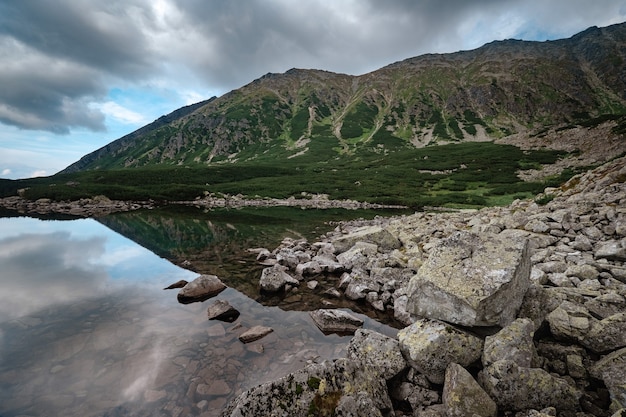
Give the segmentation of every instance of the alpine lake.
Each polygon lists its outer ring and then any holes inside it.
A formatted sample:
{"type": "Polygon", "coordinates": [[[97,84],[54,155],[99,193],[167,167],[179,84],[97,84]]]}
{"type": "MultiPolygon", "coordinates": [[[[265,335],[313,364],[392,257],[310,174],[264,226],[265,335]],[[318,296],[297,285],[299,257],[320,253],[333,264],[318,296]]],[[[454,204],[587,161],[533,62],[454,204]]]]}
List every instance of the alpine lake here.
{"type": "Polygon", "coordinates": [[[365,321],[364,327],[392,336],[397,333],[388,315],[349,300],[324,298],[323,292],[336,284],[336,277],[318,277],[319,286],[311,291],[304,285],[283,295],[260,294],[258,283],[263,267],[250,249],[264,247],[272,251],[285,238],[304,238],[312,242],[334,227],[336,221],[396,214],[401,212],[335,209],[307,210],[287,207],[204,210],[188,207],[163,208],[115,214],[96,219],[80,219],[65,217],[28,217],[8,212],[0,212],[0,417],[51,416],[218,416],[229,401],[250,387],[276,379],[312,363],[344,356],[351,335],[322,334],[307,312],[319,308],[346,308],[365,321]],[[229,288],[205,302],[179,304],[176,290],[162,289],[180,280],[192,280],[201,274],[216,274],[229,288]],[[241,313],[234,322],[208,321],[206,308],[217,299],[226,300],[241,313]],[[258,325],[272,327],[272,334],[246,345],[237,338],[243,330],[258,325]]]}

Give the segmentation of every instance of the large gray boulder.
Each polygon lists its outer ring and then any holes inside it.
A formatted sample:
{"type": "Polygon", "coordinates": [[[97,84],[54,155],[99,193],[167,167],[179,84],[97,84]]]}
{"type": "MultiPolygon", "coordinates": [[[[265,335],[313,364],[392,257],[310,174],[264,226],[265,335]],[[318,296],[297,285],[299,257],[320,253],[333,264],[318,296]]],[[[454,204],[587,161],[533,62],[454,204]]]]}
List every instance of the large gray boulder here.
{"type": "Polygon", "coordinates": [[[530,283],[530,260],[527,239],[515,235],[505,237],[494,234],[478,234],[462,231],[454,234],[434,248],[428,259],[409,283],[408,293],[409,297],[408,308],[409,312],[418,316],[441,320],[466,326],[505,326],[514,320],[530,283]]]}
{"type": "Polygon", "coordinates": [[[273,382],[269,382],[245,392],[230,403],[222,413],[223,417],[265,416],[292,417],[316,415],[338,415],[360,417],[388,415],[392,408],[385,380],[380,376],[379,371],[363,363],[346,359],[339,359],[332,362],[327,361],[320,364],[313,364],[273,382]]]}
{"type": "Polygon", "coordinates": [[[421,319],[398,332],[398,338],[401,350],[406,360],[413,368],[426,376],[433,383],[443,385],[446,369],[450,363],[456,363],[466,367],[481,358],[483,346],[483,340],[443,322],[429,319],[421,319]]]}
{"type": "Polygon", "coordinates": [[[184,304],[206,300],[218,294],[228,287],[215,275],[201,275],[192,281],[186,284],[179,292],[177,296],[178,301],[184,304]]]}
{"type": "Polygon", "coordinates": [[[542,409],[548,407],[554,407],[558,410],[577,410],[579,406],[579,401],[582,394],[578,389],[568,384],[566,380],[554,376],[540,368],[519,367],[515,362],[508,360],[500,360],[483,369],[479,375],[479,383],[496,403],[500,411],[508,410],[517,411],[532,409],[542,409]]]}
{"type": "Polygon", "coordinates": [[[409,366],[404,359],[397,340],[371,330],[359,329],[356,332],[347,349],[347,358],[359,361],[371,365],[374,369],[378,369],[383,379],[389,380],[396,376],[409,366]]]}

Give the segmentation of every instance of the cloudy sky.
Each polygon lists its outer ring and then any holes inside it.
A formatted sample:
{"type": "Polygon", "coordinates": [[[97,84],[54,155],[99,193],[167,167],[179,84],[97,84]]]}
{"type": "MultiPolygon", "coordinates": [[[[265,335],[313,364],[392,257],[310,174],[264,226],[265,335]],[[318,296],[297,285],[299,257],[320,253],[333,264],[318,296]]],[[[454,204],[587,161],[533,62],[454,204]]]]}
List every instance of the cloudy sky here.
{"type": "Polygon", "coordinates": [[[178,108],[237,88],[269,72],[281,73],[291,68],[314,68],[357,75],[371,71],[393,62],[426,53],[443,53],[476,48],[490,41],[511,38],[542,41],[569,37],[591,26],[605,26],[626,21],[626,0],[195,0],[0,0],[0,178],[22,178],[41,175],[52,175],[86,154],[178,108]]]}

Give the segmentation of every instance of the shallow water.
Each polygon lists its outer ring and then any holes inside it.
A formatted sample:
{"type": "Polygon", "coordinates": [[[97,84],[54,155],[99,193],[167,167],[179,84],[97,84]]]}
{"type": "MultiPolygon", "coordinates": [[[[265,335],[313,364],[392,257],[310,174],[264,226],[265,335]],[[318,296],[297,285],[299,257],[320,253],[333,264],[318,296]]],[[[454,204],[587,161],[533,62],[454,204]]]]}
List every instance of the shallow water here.
{"type": "MultiPolygon", "coordinates": [[[[176,302],[176,290],[163,291],[164,287],[180,279],[191,280],[199,274],[177,266],[94,220],[48,221],[21,217],[0,219],[0,416],[111,416],[134,415],[157,416],[218,415],[228,400],[250,387],[277,378],[311,363],[343,356],[350,337],[322,334],[304,311],[287,311],[276,306],[265,306],[234,288],[229,288],[214,298],[201,303],[183,305],[176,302]],[[233,324],[206,320],[206,308],[217,298],[227,301],[242,313],[233,324]],[[237,336],[254,325],[270,326],[275,331],[259,341],[244,345],[237,336]]],[[[242,277],[252,269],[248,261],[234,262],[235,254],[226,257],[215,265],[234,275],[238,267],[242,277]]],[[[391,335],[396,331],[360,314],[366,327],[391,335]]],[[[199,251],[214,251],[211,243],[199,251]]]]}

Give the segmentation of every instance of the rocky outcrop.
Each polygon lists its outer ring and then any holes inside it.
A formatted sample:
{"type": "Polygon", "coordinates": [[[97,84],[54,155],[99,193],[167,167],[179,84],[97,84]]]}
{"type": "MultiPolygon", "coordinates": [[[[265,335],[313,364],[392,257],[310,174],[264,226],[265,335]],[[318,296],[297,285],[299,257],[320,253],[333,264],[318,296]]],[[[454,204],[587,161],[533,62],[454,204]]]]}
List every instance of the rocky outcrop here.
{"type": "MultiPolygon", "coordinates": [[[[626,156],[574,178],[559,189],[548,189],[540,199],[548,202],[542,206],[533,201],[515,201],[511,206],[469,211],[422,213],[394,218],[342,223],[316,243],[288,239],[268,256],[300,280],[316,281],[315,291],[328,295],[327,304],[332,305],[338,296],[392,315],[398,320],[398,339],[375,345],[362,341],[384,339],[359,329],[353,339],[363,350],[349,351],[347,361],[361,363],[364,355],[374,351],[388,385],[383,397],[391,399],[396,415],[442,416],[447,415],[575,416],[579,417],[620,415],[626,403],[624,380],[626,317],[626,207],[626,156]],[[341,265],[333,271],[301,266],[319,257],[341,265]],[[289,262],[301,258],[307,262],[289,262]]],[[[340,404],[359,402],[353,395],[340,404]]],[[[363,405],[375,401],[364,394],[363,405]]]]}

